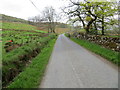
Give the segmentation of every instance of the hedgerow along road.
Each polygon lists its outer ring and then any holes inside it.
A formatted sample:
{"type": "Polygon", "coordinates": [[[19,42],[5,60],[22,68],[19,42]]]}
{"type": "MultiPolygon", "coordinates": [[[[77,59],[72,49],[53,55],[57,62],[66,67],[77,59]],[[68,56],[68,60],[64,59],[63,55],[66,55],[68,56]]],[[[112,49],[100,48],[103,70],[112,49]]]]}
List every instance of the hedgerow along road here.
{"type": "Polygon", "coordinates": [[[60,34],[57,40],[51,57],[44,76],[42,81],[40,85],[40,88],[118,88],[118,68],[113,65],[109,62],[103,58],[90,52],[79,45],[75,43],[62,34],[61,36],[60,34]]]}

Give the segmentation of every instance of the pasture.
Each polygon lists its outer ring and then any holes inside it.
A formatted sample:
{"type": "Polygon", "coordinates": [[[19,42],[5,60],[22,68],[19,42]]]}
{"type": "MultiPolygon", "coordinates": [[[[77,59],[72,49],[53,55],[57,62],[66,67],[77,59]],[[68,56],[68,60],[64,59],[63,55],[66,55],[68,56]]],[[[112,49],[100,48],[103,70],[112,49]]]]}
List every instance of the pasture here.
{"type": "MultiPolygon", "coordinates": [[[[50,41],[56,38],[56,35],[54,34],[51,35],[44,31],[38,30],[39,29],[35,26],[23,23],[15,22],[0,22],[0,23],[2,26],[2,30],[0,32],[1,37],[0,38],[0,42],[2,50],[1,49],[2,57],[1,55],[2,59],[2,75],[3,81],[2,83],[3,87],[7,87],[12,81],[13,83],[13,79],[18,76],[21,72],[23,72],[26,67],[29,66],[34,58],[38,56],[37,55],[42,53],[42,49],[44,48],[48,48],[47,45],[49,42],[50,41]]],[[[51,47],[53,47],[52,45],[51,47]]],[[[55,43],[55,40],[54,41],[55,43]]],[[[54,46],[54,43],[53,44],[54,46]]],[[[49,54],[50,56],[50,53],[49,54]]],[[[49,59],[49,56],[48,57],[49,59]]]]}

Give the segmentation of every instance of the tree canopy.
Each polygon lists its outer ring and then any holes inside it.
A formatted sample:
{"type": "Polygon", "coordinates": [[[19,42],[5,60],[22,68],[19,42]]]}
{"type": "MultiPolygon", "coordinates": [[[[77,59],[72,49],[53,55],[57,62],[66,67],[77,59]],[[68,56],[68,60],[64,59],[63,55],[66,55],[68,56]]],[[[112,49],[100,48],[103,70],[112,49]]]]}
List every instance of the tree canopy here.
{"type": "Polygon", "coordinates": [[[86,31],[87,34],[88,32],[88,34],[92,32],[91,30],[95,29],[95,32],[93,32],[97,34],[97,31],[98,29],[101,30],[102,35],[104,35],[105,28],[107,25],[116,24],[116,19],[115,21],[114,16],[118,14],[117,9],[118,11],[118,7],[116,6],[118,6],[116,2],[107,2],[109,1],[101,2],[95,2],[84,0],[84,2],[80,2],[80,1],[77,2],[70,0],[70,5],[64,8],[63,10],[68,16],[72,18],[71,20],[74,24],[77,21],[81,22],[83,27],[86,31]]]}

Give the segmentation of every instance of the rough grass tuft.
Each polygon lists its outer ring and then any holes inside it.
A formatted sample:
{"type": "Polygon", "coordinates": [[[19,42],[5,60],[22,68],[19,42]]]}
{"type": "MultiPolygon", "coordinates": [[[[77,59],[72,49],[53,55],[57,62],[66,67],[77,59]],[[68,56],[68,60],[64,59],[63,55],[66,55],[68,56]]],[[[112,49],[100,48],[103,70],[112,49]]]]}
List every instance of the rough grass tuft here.
{"type": "Polygon", "coordinates": [[[52,40],[51,40],[48,45],[44,48],[40,54],[32,60],[32,62],[23,72],[19,74],[19,76],[14,79],[14,83],[13,81],[8,87],[9,88],[37,88],[39,85],[45,70],[47,64],[52,51],[53,47],[55,43],[56,39],[52,40]]]}

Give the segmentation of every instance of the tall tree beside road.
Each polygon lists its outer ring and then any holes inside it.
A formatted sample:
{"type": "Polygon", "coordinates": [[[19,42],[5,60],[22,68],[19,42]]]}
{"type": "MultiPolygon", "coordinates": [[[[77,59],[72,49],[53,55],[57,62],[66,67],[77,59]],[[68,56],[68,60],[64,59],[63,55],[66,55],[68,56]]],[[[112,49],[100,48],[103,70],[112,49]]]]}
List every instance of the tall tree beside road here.
{"type": "Polygon", "coordinates": [[[86,0],[84,0],[84,2],[77,1],[79,2],[77,2],[70,0],[70,5],[64,8],[63,10],[67,15],[73,19],[74,20],[71,20],[73,23],[77,21],[80,21],[82,23],[83,27],[86,31],[87,34],[90,34],[91,32],[91,28],[93,28],[93,26],[94,26],[96,34],[97,34],[98,26],[100,31],[101,30],[102,35],[106,34],[104,33],[106,25],[107,25],[111,24],[111,20],[113,20],[113,17],[116,13],[117,15],[117,3],[113,2],[89,2],[86,0]]]}
{"type": "Polygon", "coordinates": [[[46,7],[43,12],[43,15],[45,22],[49,23],[48,24],[48,33],[55,33],[56,22],[57,18],[56,20],[57,15],[54,8],[52,6],[50,7],[46,7]]]}
{"type": "Polygon", "coordinates": [[[46,28],[47,26],[48,32],[49,33],[55,33],[55,29],[57,24],[57,22],[60,18],[53,7],[51,6],[49,7],[45,7],[43,11],[42,10],[41,15],[39,15],[32,17],[28,18],[29,23],[32,24],[33,24],[39,27],[43,24],[47,25],[44,27],[46,28]]]}

